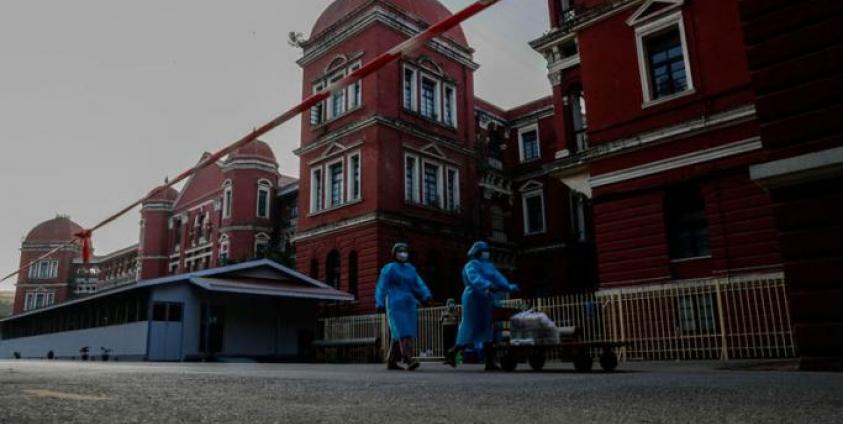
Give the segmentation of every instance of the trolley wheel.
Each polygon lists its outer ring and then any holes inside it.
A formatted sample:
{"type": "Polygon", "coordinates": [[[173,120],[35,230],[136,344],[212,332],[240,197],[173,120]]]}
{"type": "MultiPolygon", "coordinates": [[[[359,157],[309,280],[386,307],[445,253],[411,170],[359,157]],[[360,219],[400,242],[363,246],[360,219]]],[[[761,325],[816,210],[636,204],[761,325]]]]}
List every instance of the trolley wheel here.
{"type": "Polygon", "coordinates": [[[573,360],[575,370],[582,373],[586,373],[592,371],[593,367],[593,359],[588,351],[584,350],[576,353],[573,360]]]}
{"type": "Polygon", "coordinates": [[[546,363],[546,356],[544,352],[534,352],[529,355],[528,361],[531,368],[535,371],[541,371],[544,367],[546,363]]]}
{"type": "Polygon", "coordinates": [[[508,351],[501,359],[501,367],[505,372],[511,372],[515,371],[518,365],[518,361],[516,355],[508,351]]]}
{"type": "Polygon", "coordinates": [[[599,359],[601,367],[605,372],[612,372],[616,370],[619,362],[617,354],[611,350],[605,350],[601,355],[599,359]]]}

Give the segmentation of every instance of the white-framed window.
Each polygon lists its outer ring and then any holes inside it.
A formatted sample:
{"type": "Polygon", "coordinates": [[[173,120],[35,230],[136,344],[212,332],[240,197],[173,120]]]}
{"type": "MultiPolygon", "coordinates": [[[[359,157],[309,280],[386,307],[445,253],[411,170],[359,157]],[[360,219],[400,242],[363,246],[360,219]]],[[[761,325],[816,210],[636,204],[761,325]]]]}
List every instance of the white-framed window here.
{"type": "MultiPolygon", "coordinates": [[[[352,110],[362,105],[362,80],[358,80],[358,81],[348,87],[347,86],[348,95],[347,93],[348,103],[348,110],[352,110]]],[[[359,61],[348,68],[348,72],[349,74],[358,70],[362,67],[359,61]]]]}
{"type": "Polygon", "coordinates": [[[255,245],[254,249],[256,257],[261,257],[266,256],[269,251],[270,238],[266,233],[260,233],[255,236],[255,245]]]}
{"type": "Polygon", "coordinates": [[[459,172],[456,168],[448,167],[446,168],[445,187],[445,201],[447,210],[457,211],[461,208],[460,195],[460,187],[459,172]]]}
{"type": "Polygon", "coordinates": [[[257,195],[256,216],[259,218],[270,219],[271,201],[271,194],[272,184],[266,180],[261,180],[258,182],[257,195]]]}
{"type": "Polygon", "coordinates": [[[654,103],[658,103],[692,93],[694,89],[682,12],[678,11],[655,20],[635,27],[635,31],[641,83],[645,106],[654,103]]]}
{"type": "Polygon", "coordinates": [[[443,189],[442,166],[434,162],[427,161],[423,161],[422,184],[422,193],[424,205],[439,208],[443,208],[443,189]]]}
{"type": "Polygon", "coordinates": [[[535,124],[519,129],[519,152],[520,162],[523,163],[534,161],[541,158],[541,154],[538,124],[535,124]]]}
{"type": "Polygon", "coordinates": [[[219,246],[218,257],[220,265],[225,265],[229,259],[230,251],[230,239],[228,235],[222,235],[219,240],[219,246]]]}
{"type": "Polygon", "coordinates": [[[327,172],[328,187],[327,198],[327,205],[332,208],[342,205],[344,202],[343,190],[344,186],[344,169],[343,158],[331,163],[326,166],[327,172]]]}
{"type": "Polygon", "coordinates": [[[233,198],[233,189],[232,182],[229,180],[224,183],[223,197],[222,206],[222,212],[223,218],[229,218],[232,216],[233,198]]]}
{"type": "Polygon", "coordinates": [[[361,161],[361,156],[359,152],[358,153],[354,153],[348,156],[348,193],[347,197],[349,201],[353,201],[360,200],[362,194],[361,161]]]}
{"type": "Polygon", "coordinates": [[[418,111],[418,73],[416,69],[407,65],[403,66],[403,103],[404,109],[412,111],[418,111]]]}
{"type": "Polygon", "coordinates": [[[315,167],[311,169],[310,201],[310,205],[311,213],[320,212],[324,207],[324,186],[325,188],[323,171],[321,167],[315,167]]]}
{"type": "Polygon", "coordinates": [[[444,87],[444,97],[443,122],[448,126],[453,127],[457,127],[457,111],[456,89],[453,85],[445,84],[444,87]]]}
{"type": "Polygon", "coordinates": [[[524,235],[532,235],[544,233],[546,229],[544,192],[542,187],[528,191],[522,192],[522,203],[523,213],[524,235]]]}
{"type": "Polygon", "coordinates": [[[38,280],[58,278],[58,260],[44,260],[31,264],[29,270],[29,279],[38,280]]]}
{"type": "MultiPolygon", "coordinates": [[[[328,121],[336,119],[361,106],[363,101],[363,85],[362,80],[360,80],[344,88],[333,91],[327,99],[311,108],[311,115],[310,120],[311,126],[317,126],[328,121]]],[[[335,71],[323,79],[313,84],[313,93],[315,94],[323,90],[333,84],[341,80],[349,74],[361,68],[362,64],[359,60],[349,65],[335,71]]]]}
{"type": "Polygon", "coordinates": [[[423,74],[422,73],[420,87],[421,98],[420,111],[421,115],[432,120],[440,120],[441,114],[440,110],[441,100],[441,88],[439,80],[423,74]]]}
{"type": "Polygon", "coordinates": [[[412,203],[420,203],[419,171],[420,167],[418,157],[413,155],[405,155],[405,201],[412,203]]]}
{"type": "MultiPolygon", "coordinates": [[[[329,98],[328,116],[328,120],[334,119],[344,114],[346,110],[346,89],[341,89],[333,92],[329,98]]],[[[328,86],[339,81],[346,75],[344,70],[333,75],[328,82],[328,86]]]]}
{"type": "Polygon", "coordinates": [[[570,194],[571,222],[572,233],[577,242],[585,242],[589,240],[588,225],[588,199],[585,195],[572,190],[570,194]]]}
{"type": "Polygon", "coordinates": [[[570,113],[569,117],[571,124],[572,135],[574,139],[574,146],[577,152],[582,152],[587,150],[588,146],[587,129],[588,131],[586,103],[582,86],[578,85],[574,85],[569,89],[567,99],[570,113]]]}
{"type": "MultiPolygon", "coordinates": [[[[325,118],[325,102],[319,102],[311,108],[311,118],[310,120],[311,126],[315,126],[319,125],[324,122],[325,118]]],[[[319,82],[313,86],[313,94],[316,94],[325,88],[324,82],[319,82]]]]}
{"type": "Polygon", "coordinates": [[[139,249],[142,251],[144,247],[145,235],[144,237],[145,231],[145,220],[142,218],[139,223],[139,249]]]}
{"type": "Polygon", "coordinates": [[[30,291],[25,294],[24,310],[26,311],[38,309],[53,305],[55,302],[55,293],[51,291],[38,290],[40,291],[30,291]]]}

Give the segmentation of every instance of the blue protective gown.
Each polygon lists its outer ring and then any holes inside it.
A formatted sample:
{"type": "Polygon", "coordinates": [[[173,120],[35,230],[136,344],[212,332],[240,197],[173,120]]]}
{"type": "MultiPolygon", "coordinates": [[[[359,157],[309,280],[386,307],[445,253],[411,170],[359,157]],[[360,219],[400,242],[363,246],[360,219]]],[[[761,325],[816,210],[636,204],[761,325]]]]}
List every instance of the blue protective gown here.
{"type": "Polygon", "coordinates": [[[386,308],[392,338],[395,342],[405,338],[416,338],[418,331],[418,316],[417,311],[419,300],[427,302],[432,298],[430,291],[412,264],[406,263],[392,262],[382,268],[378,281],[375,295],[377,308],[386,308]]]}
{"type": "Polygon", "coordinates": [[[465,289],[462,298],[462,319],[459,329],[456,346],[480,346],[484,343],[491,342],[493,337],[492,318],[494,296],[489,290],[494,287],[498,290],[512,292],[519,290],[517,286],[509,283],[505,277],[501,274],[491,262],[479,259],[473,259],[466,264],[462,273],[465,289]]]}

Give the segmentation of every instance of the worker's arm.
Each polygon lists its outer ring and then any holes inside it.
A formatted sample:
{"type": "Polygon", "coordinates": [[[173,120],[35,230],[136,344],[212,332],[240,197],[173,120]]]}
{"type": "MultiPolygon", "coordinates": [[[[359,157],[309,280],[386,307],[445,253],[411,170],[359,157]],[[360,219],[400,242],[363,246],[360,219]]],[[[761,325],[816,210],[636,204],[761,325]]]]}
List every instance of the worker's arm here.
{"type": "Polygon", "coordinates": [[[491,283],[484,277],[480,267],[480,263],[476,261],[471,261],[464,267],[464,276],[466,285],[474,289],[482,292],[491,289],[491,283]]]}
{"type": "Polygon", "coordinates": [[[386,283],[389,277],[389,272],[391,268],[389,264],[382,268],[378,280],[375,293],[376,309],[381,310],[385,310],[386,292],[386,283]]]}

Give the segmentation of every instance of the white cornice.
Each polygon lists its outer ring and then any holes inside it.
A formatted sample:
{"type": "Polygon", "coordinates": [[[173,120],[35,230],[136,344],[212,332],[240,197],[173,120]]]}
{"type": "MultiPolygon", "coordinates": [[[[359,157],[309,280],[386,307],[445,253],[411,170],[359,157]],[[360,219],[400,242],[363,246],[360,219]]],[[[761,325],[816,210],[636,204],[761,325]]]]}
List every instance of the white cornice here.
{"type": "MultiPolygon", "coordinates": [[[[390,11],[380,6],[374,6],[357,18],[353,20],[317,36],[317,40],[322,39],[314,44],[306,43],[303,57],[296,62],[303,67],[313,62],[348,39],[358,34],[376,22],[381,23],[411,37],[421,32],[422,28],[398,14],[390,11]]],[[[449,57],[473,70],[479,69],[479,65],[473,61],[471,49],[442,37],[437,37],[428,42],[428,46],[436,51],[449,57]]]]}
{"type": "Polygon", "coordinates": [[[668,158],[592,177],[590,181],[591,188],[595,188],[656,174],[670,170],[741,154],[759,150],[763,147],[759,136],[725,145],[668,158]]]}

